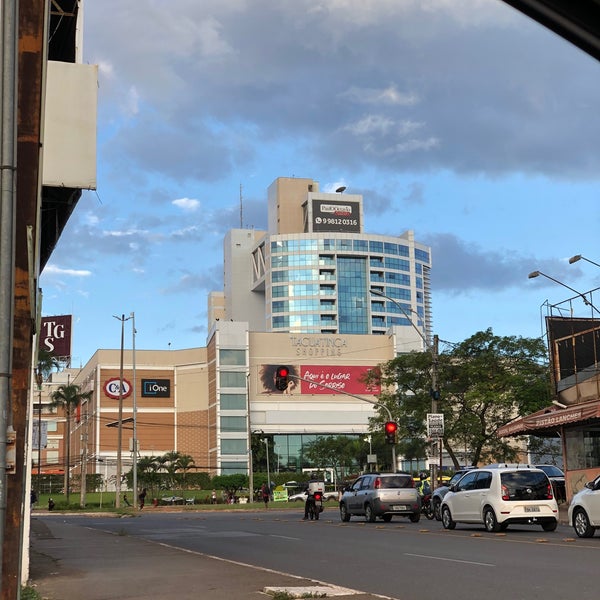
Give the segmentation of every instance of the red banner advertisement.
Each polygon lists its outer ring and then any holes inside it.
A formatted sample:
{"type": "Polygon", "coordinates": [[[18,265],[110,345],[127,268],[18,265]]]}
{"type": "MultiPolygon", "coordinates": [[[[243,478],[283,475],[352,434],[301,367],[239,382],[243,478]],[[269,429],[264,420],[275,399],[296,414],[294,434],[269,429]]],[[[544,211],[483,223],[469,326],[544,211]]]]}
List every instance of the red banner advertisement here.
{"type": "Polygon", "coordinates": [[[331,388],[340,392],[346,392],[352,394],[378,395],[381,389],[379,384],[368,385],[365,381],[368,373],[374,369],[373,367],[359,366],[330,366],[318,365],[314,366],[302,365],[300,369],[301,382],[301,394],[336,394],[331,388]]]}
{"type": "Polygon", "coordinates": [[[41,317],[39,337],[39,348],[47,351],[56,357],[71,357],[71,335],[72,315],[62,315],[50,317],[41,317]]]}

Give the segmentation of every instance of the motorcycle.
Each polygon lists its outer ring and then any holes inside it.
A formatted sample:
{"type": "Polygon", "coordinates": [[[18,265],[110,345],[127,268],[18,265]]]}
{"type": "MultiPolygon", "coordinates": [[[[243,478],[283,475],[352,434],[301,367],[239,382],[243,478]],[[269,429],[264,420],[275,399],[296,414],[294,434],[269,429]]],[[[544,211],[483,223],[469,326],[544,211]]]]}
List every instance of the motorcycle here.
{"type": "Polygon", "coordinates": [[[309,503],[308,510],[308,516],[310,520],[318,520],[321,512],[324,510],[323,503],[323,495],[320,491],[316,491],[311,495],[307,497],[307,503],[309,503]]]}
{"type": "Polygon", "coordinates": [[[431,494],[426,494],[421,497],[421,512],[428,520],[432,520],[435,516],[434,511],[431,500],[431,494]]]}

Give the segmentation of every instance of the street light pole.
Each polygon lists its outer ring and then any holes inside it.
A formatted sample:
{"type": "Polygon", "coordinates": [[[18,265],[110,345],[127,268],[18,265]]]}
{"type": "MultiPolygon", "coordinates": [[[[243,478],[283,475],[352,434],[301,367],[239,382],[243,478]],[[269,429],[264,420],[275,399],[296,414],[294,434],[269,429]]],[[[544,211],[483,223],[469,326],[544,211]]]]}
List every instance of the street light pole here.
{"type": "Polygon", "coordinates": [[[266,450],[267,475],[267,485],[269,496],[270,498],[271,490],[270,470],[269,459],[268,437],[265,437],[264,442],[265,442],[266,450]]]}
{"type": "Polygon", "coordinates": [[[138,485],[137,466],[137,454],[138,450],[137,431],[137,410],[136,387],[136,341],[135,314],[133,311],[130,316],[132,320],[132,385],[133,421],[133,505],[134,509],[137,509],[138,503],[138,494],[137,489],[138,485]]]}
{"type": "Polygon", "coordinates": [[[124,352],[124,323],[132,317],[125,318],[124,313],[120,317],[112,316],[121,322],[120,366],[119,379],[118,423],[117,459],[116,471],[115,492],[115,508],[120,508],[120,500],[122,469],[122,430],[123,408],[123,374],[124,352]]]}
{"type": "MultiPolygon", "coordinates": [[[[390,301],[397,306],[420,336],[427,350],[430,352],[432,361],[431,382],[431,388],[430,392],[431,398],[431,408],[433,414],[437,413],[437,401],[439,398],[438,377],[439,339],[435,334],[433,340],[433,345],[429,343],[426,337],[414,322],[412,317],[400,303],[376,289],[370,288],[370,293],[374,295],[382,297],[390,301]]],[[[434,461],[431,465],[431,487],[433,491],[437,483],[437,466],[434,461]]],[[[440,438],[438,447],[440,466],[442,462],[442,440],[440,438]]]]}
{"type": "MultiPolygon", "coordinates": [[[[540,271],[534,271],[528,274],[529,279],[537,278],[538,276],[542,276],[566,288],[573,292],[582,299],[585,305],[590,307],[599,314],[600,312],[594,305],[591,301],[586,298],[585,294],[580,292],[560,281],[540,271]]],[[[572,257],[570,261],[574,258],[577,257],[572,257]]]]}
{"type": "Polygon", "coordinates": [[[592,264],[600,268],[600,264],[593,261],[579,254],[574,256],[569,259],[569,264],[572,264],[579,261],[579,260],[583,260],[592,264]]]}

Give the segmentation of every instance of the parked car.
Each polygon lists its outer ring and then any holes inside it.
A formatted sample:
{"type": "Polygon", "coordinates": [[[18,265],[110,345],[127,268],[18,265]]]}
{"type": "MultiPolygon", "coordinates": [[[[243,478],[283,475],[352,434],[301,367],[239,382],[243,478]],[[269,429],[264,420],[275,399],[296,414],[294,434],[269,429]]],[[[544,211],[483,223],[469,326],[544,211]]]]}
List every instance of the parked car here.
{"type": "Polygon", "coordinates": [[[584,538],[593,536],[596,529],[600,528],[600,475],[592,481],[587,483],[583,490],[574,495],[569,507],[568,514],[568,518],[569,522],[573,527],[577,536],[584,538]]]}
{"type": "Polygon", "coordinates": [[[441,504],[443,499],[450,489],[450,486],[458,482],[465,473],[476,468],[477,467],[465,467],[455,472],[455,473],[450,479],[447,484],[437,487],[432,494],[431,503],[434,516],[438,521],[441,521],[441,504]]]}
{"type": "Polygon", "coordinates": [[[566,489],[564,472],[558,467],[554,465],[539,464],[541,465],[534,465],[545,472],[553,486],[555,495],[557,502],[566,502],[566,489]]]}
{"type": "Polygon", "coordinates": [[[464,474],[458,482],[452,485],[442,502],[441,510],[443,527],[447,529],[454,529],[457,523],[483,524],[488,532],[504,531],[511,524],[539,524],[545,532],[554,531],[558,524],[558,507],[553,491],[553,487],[544,471],[530,466],[493,466],[475,469],[464,474]]]}
{"type": "Polygon", "coordinates": [[[412,475],[405,473],[369,473],[359,477],[349,486],[345,489],[340,500],[340,516],[342,521],[347,522],[354,516],[364,516],[367,522],[375,522],[378,517],[387,522],[391,521],[393,516],[408,516],[413,523],[420,521],[420,500],[412,475]]]}

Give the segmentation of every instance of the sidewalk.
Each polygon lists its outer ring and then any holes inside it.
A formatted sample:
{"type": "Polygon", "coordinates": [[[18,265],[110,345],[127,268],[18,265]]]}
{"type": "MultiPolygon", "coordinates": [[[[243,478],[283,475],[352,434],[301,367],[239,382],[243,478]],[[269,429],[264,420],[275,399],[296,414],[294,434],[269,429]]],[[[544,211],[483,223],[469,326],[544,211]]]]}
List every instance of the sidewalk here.
{"type": "Polygon", "coordinates": [[[93,530],[55,520],[49,523],[33,516],[31,523],[31,583],[45,600],[163,600],[168,597],[182,600],[203,599],[216,600],[247,599],[264,600],[267,588],[283,588],[296,597],[311,593],[316,597],[334,597],[338,600],[373,600],[379,596],[355,593],[351,590],[318,587],[319,582],[243,565],[180,550],[136,538],[93,530]]]}

